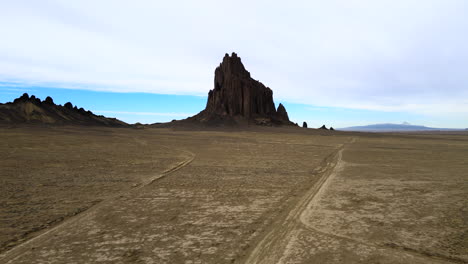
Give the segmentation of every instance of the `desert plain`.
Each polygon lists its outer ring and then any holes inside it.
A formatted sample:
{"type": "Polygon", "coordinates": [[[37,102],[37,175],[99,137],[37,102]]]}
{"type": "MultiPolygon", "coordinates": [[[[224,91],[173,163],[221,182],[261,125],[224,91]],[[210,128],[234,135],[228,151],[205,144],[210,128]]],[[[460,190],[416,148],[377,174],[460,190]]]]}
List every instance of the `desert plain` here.
{"type": "Polygon", "coordinates": [[[266,128],[191,130],[160,128],[116,128],[61,126],[0,126],[0,263],[468,263],[468,132],[426,133],[359,133],[297,128],[266,128]]]}

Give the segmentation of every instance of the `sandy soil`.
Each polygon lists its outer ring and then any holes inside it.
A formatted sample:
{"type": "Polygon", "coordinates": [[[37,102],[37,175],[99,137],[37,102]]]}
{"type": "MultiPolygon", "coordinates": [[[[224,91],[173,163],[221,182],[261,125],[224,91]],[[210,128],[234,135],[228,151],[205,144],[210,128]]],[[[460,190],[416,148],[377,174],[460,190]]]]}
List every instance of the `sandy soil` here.
{"type": "Polygon", "coordinates": [[[468,142],[465,137],[448,136],[440,137],[427,137],[414,136],[359,137],[357,142],[344,149],[343,159],[339,160],[327,184],[323,185],[315,198],[297,219],[296,227],[290,230],[284,246],[278,249],[277,257],[271,260],[264,258],[257,262],[272,263],[468,263],[467,215],[468,187],[466,158],[468,154],[468,142]]]}
{"type": "Polygon", "coordinates": [[[56,129],[32,127],[21,129],[6,129],[0,130],[1,139],[0,148],[2,155],[0,162],[0,179],[1,183],[0,200],[0,222],[0,253],[28,239],[36,232],[51,227],[69,217],[79,213],[120,191],[137,187],[161,171],[171,167],[185,159],[186,154],[182,151],[169,148],[156,139],[148,146],[148,139],[142,139],[127,130],[86,129],[82,131],[71,128],[56,129]]]}
{"type": "Polygon", "coordinates": [[[303,130],[261,129],[254,131],[174,131],[163,129],[3,128],[0,133],[5,140],[0,145],[2,153],[7,153],[7,158],[0,160],[2,186],[0,215],[3,244],[0,263],[462,263],[467,262],[467,215],[468,135],[383,135],[303,130]]]}

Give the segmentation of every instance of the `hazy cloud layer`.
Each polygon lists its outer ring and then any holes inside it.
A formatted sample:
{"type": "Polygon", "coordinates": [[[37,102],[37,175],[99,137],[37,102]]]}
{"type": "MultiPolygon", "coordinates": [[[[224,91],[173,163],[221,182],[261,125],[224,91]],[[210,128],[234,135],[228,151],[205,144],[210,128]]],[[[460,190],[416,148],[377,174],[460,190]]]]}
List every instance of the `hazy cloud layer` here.
{"type": "Polygon", "coordinates": [[[259,79],[274,90],[276,100],[316,105],[389,111],[403,111],[433,115],[459,116],[464,122],[468,121],[468,1],[464,0],[340,1],[84,1],[17,1],[0,2],[0,80],[25,84],[32,83],[59,87],[126,92],[133,91],[173,94],[205,95],[212,86],[214,69],[220,62],[225,52],[237,51],[254,78],[259,79]]]}
{"type": "Polygon", "coordinates": [[[193,113],[171,113],[163,112],[165,113],[153,112],[137,112],[119,111],[115,111],[99,110],[94,111],[97,113],[110,114],[118,114],[137,115],[157,116],[167,116],[174,117],[172,116],[181,117],[186,117],[196,115],[193,113]]]}

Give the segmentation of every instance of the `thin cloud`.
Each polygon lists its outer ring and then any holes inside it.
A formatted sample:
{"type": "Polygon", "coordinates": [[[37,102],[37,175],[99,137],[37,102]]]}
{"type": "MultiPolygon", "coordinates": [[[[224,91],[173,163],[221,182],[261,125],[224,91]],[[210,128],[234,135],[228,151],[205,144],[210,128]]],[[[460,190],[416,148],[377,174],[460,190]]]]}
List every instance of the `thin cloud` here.
{"type": "Polygon", "coordinates": [[[464,98],[468,98],[468,36],[468,2],[464,0],[430,0],[294,1],[290,2],[237,1],[235,6],[228,2],[204,1],[161,2],[147,0],[136,3],[125,1],[99,1],[83,0],[72,4],[64,0],[40,1],[1,1],[0,9],[0,80],[62,88],[120,92],[138,92],[205,96],[212,87],[213,72],[225,52],[237,51],[253,77],[273,89],[276,101],[331,107],[337,107],[395,112],[421,113],[433,116],[448,115],[460,116],[460,121],[468,123],[464,98]]]}
{"type": "Polygon", "coordinates": [[[119,114],[130,115],[149,116],[157,116],[176,117],[187,117],[195,115],[192,113],[174,113],[154,112],[139,112],[119,111],[112,111],[100,110],[96,110],[98,111],[93,111],[97,113],[110,114],[119,114]]]}

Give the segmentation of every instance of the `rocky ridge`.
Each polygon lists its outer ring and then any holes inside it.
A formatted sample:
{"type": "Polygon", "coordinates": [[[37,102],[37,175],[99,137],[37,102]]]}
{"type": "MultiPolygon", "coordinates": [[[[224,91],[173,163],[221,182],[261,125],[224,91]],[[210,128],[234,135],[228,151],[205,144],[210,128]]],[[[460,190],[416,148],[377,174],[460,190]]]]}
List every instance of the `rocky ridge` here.
{"type": "Polygon", "coordinates": [[[9,103],[0,104],[0,124],[37,124],[60,125],[76,125],[99,126],[121,127],[130,126],[124,122],[114,118],[108,118],[101,115],[96,115],[91,112],[73,105],[69,102],[63,105],[56,105],[51,97],[48,97],[42,101],[33,95],[29,96],[26,92],[22,96],[9,103]]]}

